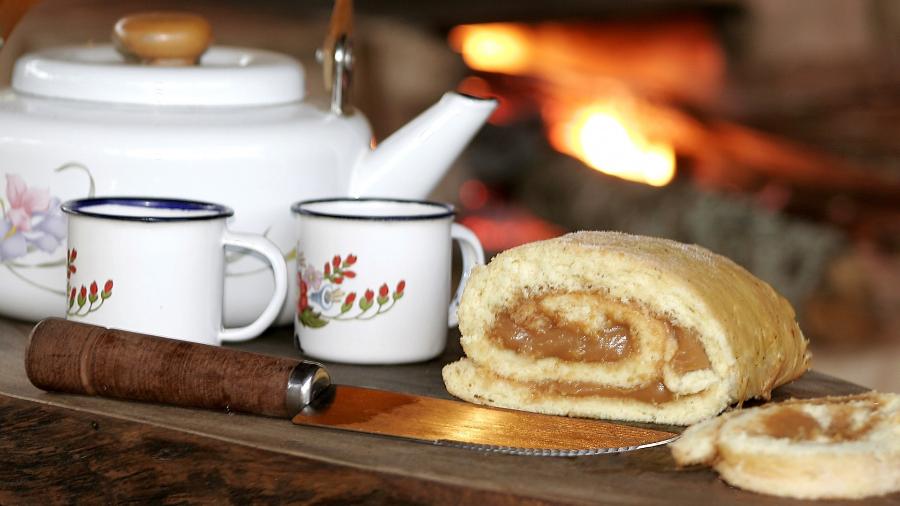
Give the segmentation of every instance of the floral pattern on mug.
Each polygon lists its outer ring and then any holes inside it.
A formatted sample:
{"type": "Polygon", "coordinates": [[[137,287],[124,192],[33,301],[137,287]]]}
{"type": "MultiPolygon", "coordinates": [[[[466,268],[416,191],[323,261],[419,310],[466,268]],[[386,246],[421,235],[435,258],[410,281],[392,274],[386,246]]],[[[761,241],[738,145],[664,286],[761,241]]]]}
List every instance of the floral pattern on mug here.
{"type": "Polygon", "coordinates": [[[298,259],[297,282],[300,291],[297,306],[298,321],[305,327],[316,328],[323,327],[332,321],[369,320],[387,312],[404,296],[406,285],[405,280],[400,280],[391,291],[387,283],[382,283],[376,291],[370,288],[360,292],[350,290],[349,285],[356,276],[354,267],[359,259],[351,253],[342,259],[340,255],[336,255],[319,270],[307,264],[302,254],[298,259]]]}
{"type": "Polygon", "coordinates": [[[75,264],[77,257],[77,249],[73,248],[67,252],[66,266],[67,280],[67,286],[66,290],[68,301],[67,312],[67,316],[74,317],[83,317],[101,308],[106,300],[112,296],[112,291],[114,283],[112,279],[108,279],[105,283],[101,292],[97,282],[93,280],[87,288],[83,283],[79,289],[71,284],[71,276],[77,272],[77,268],[75,264]]]}

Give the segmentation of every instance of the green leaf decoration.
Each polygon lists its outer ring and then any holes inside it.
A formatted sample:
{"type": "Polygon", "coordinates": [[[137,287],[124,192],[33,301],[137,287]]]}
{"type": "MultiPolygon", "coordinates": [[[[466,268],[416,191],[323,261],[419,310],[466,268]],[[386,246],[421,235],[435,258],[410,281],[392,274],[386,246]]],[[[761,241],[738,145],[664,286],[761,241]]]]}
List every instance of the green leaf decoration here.
{"type": "Polygon", "coordinates": [[[96,294],[90,294],[88,297],[88,299],[92,305],[94,303],[98,300],[98,295],[96,294]]]}
{"type": "Polygon", "coordinates": [[[111,292],[103,291],[102,293],[101,291],[100,297],[104,300],[108,299],[111,295],[111,292]]]}
{"type": "Polygon", "coordinates": [[[388,301],[388,297],[387,296],[381,297],[383,296],[379,296],[377,299],[378,304],[380,305],[384,305],[388,301]]]}
{"type": "Polygon", "coordinates": [[[74,304],[75,300],[74,296],[69,298],[68,308],[71,309],[74,304]]]}
{"type": "Polygon", "coordinates": [[[77,300],[79,307],[83,307],[84,306],[86,302],[86,298],[85,296],[79,295],[77,299],[77,300]]]}
{"type": "Polygon", "coordinates": [[[341,314],[345,313],[351,309],[352,307],[352,303],[348,304],[349,303],[346,303],[341,306],[341,314]]]}
{"type": "Polygon", "coordinates": [[[369,299],[363,298],[361,299],[360,300],[359,305],[360,309],[364,312],[371,308],[373,304],[373,301],[369,299]]]}
{"type": "Polygon", "coordinates": [[[404,294],[404,292],[400,292],[398,293],[394,293],[393,298],[396,301],[402,298],[404,294]]]}
{"type": "Polygon", "coordinates": [[[315,328],[319,328],[323,327],[328,324],[328,321],[320,318],[320,314],[315,312],[311,308],[306,308],[301,314],[299,319],[302,324],[307,327],[315,328]]]}

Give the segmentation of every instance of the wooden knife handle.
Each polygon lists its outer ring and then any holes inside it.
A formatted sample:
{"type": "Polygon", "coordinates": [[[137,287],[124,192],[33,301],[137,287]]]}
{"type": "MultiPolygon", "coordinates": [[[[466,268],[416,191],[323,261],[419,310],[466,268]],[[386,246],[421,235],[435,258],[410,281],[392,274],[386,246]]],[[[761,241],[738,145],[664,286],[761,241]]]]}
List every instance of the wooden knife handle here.
{"type": "Polygon", "coordinates": [[[163,403],[182,406],[236,411],[276,417],[293,417],[303,406],[297,406],[302,381],[312,374],[320,384],[325,380],[330,386],[330,379],[319,364],[281,357],[275,357],[106,328],[54,318],[49,318],[38,323],[31,332],[25,356],[26,373],[32,383],[43,390],[163,403]]]}

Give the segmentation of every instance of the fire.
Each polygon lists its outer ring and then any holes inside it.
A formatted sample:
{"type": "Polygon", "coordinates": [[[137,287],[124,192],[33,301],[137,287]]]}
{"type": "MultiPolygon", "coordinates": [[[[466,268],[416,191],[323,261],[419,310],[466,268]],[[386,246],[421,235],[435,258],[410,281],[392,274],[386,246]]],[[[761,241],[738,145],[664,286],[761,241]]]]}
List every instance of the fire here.
{"type": "Polygon", "coordinates": [[[675,177],[675,150],[670,144],[649,141],[642,133],[639,127],[631,123],[615,107],[598,104],[593,104],[578,108],[566,118],[551,119],[548,131],[551,144],[558,151],[576,157],[587,165],[601,172],[624,179],[659,187],[667,184],[675,177]]]}
{"type": "Polygon", "coordinates": [[[454,27],[449,36],[450,43],[453,49],[461,53],[466,64],[472,69],[513,74],[520,74],[526,71],[529,65],[531,44],[527,29],[520,25],[508,23],[492,23],[494,24],[464,25],[454,27]]]}
{"type": "MultiPolygon", "coordinates": [[[[701,104],[721,86],[723,67],[721,56],[703,25],[688,20],[662,25],[657,31],[633,30],[626,26],[578,27],[574,30],[565,30],[553,23],[530,25],[511,23],[495,23],[458,26],[451,31],[449,41],[470,68],[480,71],[529,77],[521,89],[531,90],[541,109],[551,145],[558,151],[576,158],[592,168],[613,176],[654,186],[664,186],[674,179],[676,169],[675,137],[661,132],[666,123],[657,117],[664,109],[655,105],[670,100],[701,104]]],[[[502,81],[508,88],[510,80],[502,81]]]]}

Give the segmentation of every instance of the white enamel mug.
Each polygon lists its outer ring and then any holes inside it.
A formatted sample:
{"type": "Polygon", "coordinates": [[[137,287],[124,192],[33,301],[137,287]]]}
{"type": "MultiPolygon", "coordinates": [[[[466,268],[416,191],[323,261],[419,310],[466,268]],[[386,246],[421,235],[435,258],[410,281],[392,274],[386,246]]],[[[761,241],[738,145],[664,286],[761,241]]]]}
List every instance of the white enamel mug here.
{"type": "Polygon", "coordinates": [[[394,364],[424,361],[436,357],[445,347],[448,327],[457,325],[456,312],[465,283],[473,266],[484,263],[483,249],[477,237],[467,228],[454,222],[453,206],[428,201],[368,198],[356,199],[336,198],[304,201],[293,204],[298,236],[297,281],[299,293],[295,319],[295,341],[304,354],[318,359],[357,364],[394,364]],[[462,255],[462,277],[451,301],[451,276],[452,240],[459,243],[462,255]]]}
{"type": "Polygon", "coordinates": [[[234,211],[223,205],[187,200],[132,197],[107,197],[75,200],[64,203],[61,208],[68,216],[68,230],[66,308],[67,319],[205,344],[218,345],[223,342],[248,340],[261,334],[276,318],[287,294],[286,265],[278,248],[262,236],[232,233],[226,227],[226,220],[234,211]],[[255,321],[244,327],[224,329],[222,321],[225,263],[225,245],[261,255],[271,265],[275,283],[274,291],[267,306],[255,321]]]}

